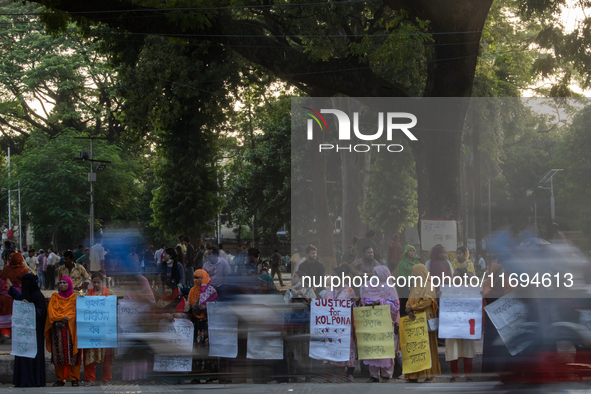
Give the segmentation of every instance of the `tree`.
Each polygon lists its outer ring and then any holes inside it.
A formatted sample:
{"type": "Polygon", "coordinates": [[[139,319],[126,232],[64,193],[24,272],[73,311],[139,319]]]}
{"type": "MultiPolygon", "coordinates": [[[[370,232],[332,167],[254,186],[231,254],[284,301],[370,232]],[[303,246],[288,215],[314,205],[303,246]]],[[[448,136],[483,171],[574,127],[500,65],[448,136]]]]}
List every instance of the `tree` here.
{"type": "Polygon", "coordinates": [[[26,140],[33,130],[39,130],[52,137],[69,130],[107,136],[112,143],[124,129],[117,118],[121,103],[116,94],[116,72],[108,65],[109,57],[97,52],[99,43],[83,39],[74,26],[69,26],[64,34],[54,35],[46,33],[38,18],[25,14],[34,12],[35,7],[31,5],[18,5],[8,1],[2,1],[0,8],[5,15],[0,17],[0,102],[0,144],[3,148],[10,146],[14,155],[23,150],[26,140]]]}
{"type": "Polygon", "coordinates": [[[290,178],[291,152],[288,142],[291,136],[290,103],[289,97],[283,97],[271,101],[256,109],[253,128],[259,132],[254,138],[254,148],[237,157],[234,164],[235,170],[227,180],[228,186],[224,193],[226,200],[223,218],[231,224],[243,224],[256,215],[262,228],[267,230],[267,241],[272,244],[276,242],[276,232],[285,225],[290,225],[291,219],[291,182],[290,178]]]}
{"type": "MultiPolygon", "coordinates": [[[[52,243],[54,250],[60,245],[70,245],[74,242],[81,242],[87,232],[89,221],[88,174],[88,164],[73,160],[80,150],[85,150],[85,142],[73,138],[80,135],[73,132],[60,134],[53,138],[49,138],[40,131],[31,133],[22,154],[13,158],[11,183],[5,186],[15,188],[16,181],[21,180],[21,199],[23,219],[32,224],[35,238],[40,244],[52,243]]],[[[102,158],[112,162],[105,171],[98,174],[94,192],[96,223],[100,224],[114,219],[128,209],[136,192],[135,175],[122,159],[120,149],[112,145],[95,143],[95,153],[102,158]]]]}
{"type": "Polygon", "coordinates": [[[234,64],[229,60],[227,51],[220,47],[174,45],[161,38],[155,37],[147,40],[146,44],[137,54],[137,58],[123,66],[124,87],[122,94],[125,99],[123,120],[130,130],[129,139],[147,145],[155,143],[156,158],[153,169],[156,179],[153,199],[151,205],[153,212],[152,226],[162,229],[168,236],[183,234],[197,240],[203,233],[213,229],[216,216],[221,209],[223,201],[217,194],[220,189],[219,173],[220,149],[217,140],[225,126],[230,103],[223,78],[234,69],[234,64]]]}

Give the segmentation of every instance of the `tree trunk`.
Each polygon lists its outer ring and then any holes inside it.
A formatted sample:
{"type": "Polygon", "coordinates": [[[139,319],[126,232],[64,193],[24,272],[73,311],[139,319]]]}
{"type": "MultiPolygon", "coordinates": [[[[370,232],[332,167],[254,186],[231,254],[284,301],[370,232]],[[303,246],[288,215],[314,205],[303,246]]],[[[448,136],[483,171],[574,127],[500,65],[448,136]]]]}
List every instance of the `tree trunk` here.
{"type": "Polygon", "coordinates": [[[318,152],[316,144],[310,144],[309,157],[313,161],[312,172],[312,200],[315,213],[317,238],[318,238],[318,260],[322,262],[326,268],[326,272],[330,272],[332,268],[336,267],[336,260],[334,246],[334,225],[330,219],[328,205],[328,199],[326,185],[326,163],[325,154],[318,152]]]}
{"type": "Polygon", "coordinates": [[[342,250],[345,251],[354,236],[364,237],[365,231],[365,226],[361,219],[360,209],[365,203],[364,185],[367,179],[368,161],[364,158],[370,154],[352,154],[346,151],[341,153],[342,197],[342,224],[341,228],[342,240],[342,250]]]}

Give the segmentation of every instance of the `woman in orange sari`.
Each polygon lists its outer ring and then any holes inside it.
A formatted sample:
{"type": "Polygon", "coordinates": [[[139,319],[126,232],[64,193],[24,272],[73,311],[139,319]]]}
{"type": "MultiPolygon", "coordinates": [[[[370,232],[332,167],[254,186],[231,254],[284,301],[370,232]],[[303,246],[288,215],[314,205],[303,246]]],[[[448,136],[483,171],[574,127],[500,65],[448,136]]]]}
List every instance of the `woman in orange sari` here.
{"type": "Polygon", "coordinates": [[[79,386],[80,366],[80,352],[77,346],[76,311],[76,301],[78,294],[74,293],[72,281],[68,276],[62,276],[58,282],[58,293],[53,293],[48,306],[48,313],[45,327],[46,349],[51,352],[51,360],[54,365],[57,379],[53,386],[56,387],[65,385],[66,375],[68,375],[73,386],[79,386]]]}
{"type": "Polygon", "coordinates": [[[0,340],[0,344],[10,338],[11,330],[11,320],[13,304],[13,298],[8,295],[9,286],[7,286],[7,279],[11,282],[13,287],[20,292],[22,292],[21,283],[21,278],[29,271],[23,266],[24,260],[21,253],[12,253],[8,264],[0,273],[0,326],[2,338],[0,340]]]}
{"type": "MultiPolygon", "coordinates": [[[[112,378],[112,364],[114,363],[113,350],[112,348],[105,349],[84,349],[84,375],[86,383],[85,386],[93,386],[96,378],[96,364],[102,364],[102,380],[105,385],[111,384],[112,378]]],[[[94,272],[91,277],[92,289],[88,291],[87,296],[105,296],[114,295],[114,292],[103,285],[104,276],[99,272],[94,272]]]]}
{"type": "MultiPolygon", "coordinates": [[[[199,357],[206,357],[202,359],[193,360],[196,367],[195,371],[202,372],[211,371],[216,369],[216,360],[208,358],[208,349],[209,345],[208,332],[207,307],[207,303],[219,300],[217,292],[211,284],[210,276],[204,269],[199,269],[194,272],[193,277],[194,285],[191,289],[188,300],[188,306],[191,318],[194,325],[194,339],[195,351],[199,357]]],[[[200,383],[200,379],[192,379],[192,383],[200,383]]]]}

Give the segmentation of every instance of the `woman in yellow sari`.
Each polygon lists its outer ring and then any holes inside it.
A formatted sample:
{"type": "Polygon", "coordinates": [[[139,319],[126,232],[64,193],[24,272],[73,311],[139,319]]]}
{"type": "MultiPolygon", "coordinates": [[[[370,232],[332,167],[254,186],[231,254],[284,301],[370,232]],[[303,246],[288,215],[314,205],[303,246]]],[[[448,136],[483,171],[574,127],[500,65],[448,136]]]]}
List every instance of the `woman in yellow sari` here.
{"type": "MultiPolygon", "coordinates": [[[[431,278],[425,265],[421,264],[417,264],[412,267],[412,276],[417,277],[421,277],[422,281],[417,280],[416,285],[411,289],[409,298],[406,304],[406,312],[411,320],[414,320],[417,313],[426,312],[427,319],[436,317],[436,310],[437,306],[435,290],[431,285],[431,278]]],[[[405,377],[409,379],[409,382],[416,383],[419,378],[425,378],[425,382],[434,382],[436,376],[441,374],[441,369],[439,361],[437,334],[436,332],[429,332],[429,343],[431,358],[431,368],[421,371],[409,374],[405,377]]]]}

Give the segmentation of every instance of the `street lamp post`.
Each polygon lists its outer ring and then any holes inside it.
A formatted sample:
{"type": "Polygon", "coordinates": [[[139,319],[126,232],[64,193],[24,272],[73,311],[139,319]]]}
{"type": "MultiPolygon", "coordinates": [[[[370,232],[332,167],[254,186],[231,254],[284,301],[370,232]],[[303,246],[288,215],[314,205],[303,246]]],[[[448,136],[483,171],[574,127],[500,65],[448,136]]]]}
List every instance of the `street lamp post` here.
{"type": "MultiPolygon", "coordinates": [[[[80,152],[80,157],[73,160],[90,161],[90,171],[88,174],[88,180],[90,184],[90,190],[89,194],[90,200],[90,230],[89,237],[90,247],[94,246],[94,189],[93,185],[96,180],[96,174],[93,167],[95,162],[104,163],[112,163],[109,161],[99,160],[93,159],[93,140],[98,139],[107,140],[107,138],[97,137],[73,137],[76,139],[90,139],[90,155],[86,152],[80,152]]],[[[101,171],[105,169],[105,164],[101,164],[97,167],[97,171],[101,171]]]]}
{"type": "Polygon", "coordinates": [[[550,180],[550,188],[545,187],[541,186],[537,187],[540,189],[549,189],[551,193],[551,218],[553,222],[555,219],[555,200],[553,188],[553,177],[559,172],[564,170],[562,169],[551,169],[542,179],[539,183],[546,183],[550,180]]]}

